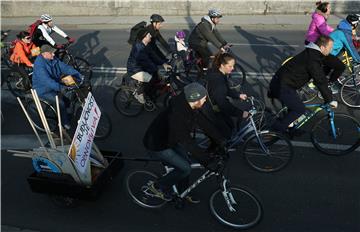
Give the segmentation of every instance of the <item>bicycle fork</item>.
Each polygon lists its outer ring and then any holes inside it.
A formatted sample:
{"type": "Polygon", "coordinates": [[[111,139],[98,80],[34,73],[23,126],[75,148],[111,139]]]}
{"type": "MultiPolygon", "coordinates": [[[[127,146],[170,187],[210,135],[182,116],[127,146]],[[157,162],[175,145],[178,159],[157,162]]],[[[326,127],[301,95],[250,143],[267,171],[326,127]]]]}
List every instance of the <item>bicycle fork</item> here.
{"type": "Polygon", "coordinates": [[[237,203],[234,198],[231,192],[226,186],[228,182],[228,180],[223,177],[222,188],[223,189],[222,194],[230,212],[235,212],[236,210],[233,206],[233,205],[237,205],[237,203]]]}

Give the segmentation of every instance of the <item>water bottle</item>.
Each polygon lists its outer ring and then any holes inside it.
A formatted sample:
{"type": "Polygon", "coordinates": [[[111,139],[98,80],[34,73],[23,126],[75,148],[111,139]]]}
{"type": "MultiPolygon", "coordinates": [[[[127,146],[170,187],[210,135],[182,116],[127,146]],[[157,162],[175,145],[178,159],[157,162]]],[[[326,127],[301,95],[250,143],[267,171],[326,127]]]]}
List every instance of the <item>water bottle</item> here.
{"type": "Polygon", "coordinates": [[[296,126],[311,114],[311,111],[306,111],[305,114],[302,115],[297,119],[293,122],[293,126],[296,126]]]}

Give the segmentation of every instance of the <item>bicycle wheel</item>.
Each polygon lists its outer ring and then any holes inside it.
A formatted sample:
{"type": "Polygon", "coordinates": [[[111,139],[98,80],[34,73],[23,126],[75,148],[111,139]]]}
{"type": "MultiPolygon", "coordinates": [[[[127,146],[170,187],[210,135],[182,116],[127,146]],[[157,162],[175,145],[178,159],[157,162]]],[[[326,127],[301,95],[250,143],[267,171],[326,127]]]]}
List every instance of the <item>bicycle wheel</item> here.
{"type": "Polygon", "coordinates": [[[318,90],[313,86],[307,84],[297,91],[298,94],[303,103],[307,103],[313,100],[317,97],[318,93],[318,90]]]}
{"type": "Polygon", "coordinates": [[[219,221],[223,224],[237,229],[246,229],[254,226],[261,220],[262,214],[262,207],[260,201],[256,198],[254,194],[243,188],[235,186],[232,186],[227,189],[228,191],[227,193],[220,189],[215,191],[210,198],[210,208],[211,212],[215,217],[219,221]]]}
{"type": "Polygon", "coordinates": [[[246,80],[246,73],[244,69],[240,64],[236,63],[234,69],[233,73],[235,74],[233,76],[240,79],[241,80],[240,83],[242,87],[245,84],[246,80]]]}
{"type": "Polygon", "coordinates": [[[143,109],[143,104],[142,104],[135,99],[134,94],[134,89],[126,86],[122,85],[116,92],[114,96],[113,101],[114,104],[116,109],[123,115],[133,117],[139,115],[143,109]]]}
{"type": "Polygon", "coordinates": [[[343,86],[341,87],[340,94],[341,98],[345,105],[350,106],[348,107],[360,108],[360,81],[357,81],[351,78],[346,81],[345,81],[343,86]]]}
{"type": "Polygon", "coordinates": [[[311,132],[311,140],[316,149],[325,154],[330,155],[344,155],[349,153],[353,151],[360,146],[360,123],[354,118],[348,115],[335,113],[333,124],[327,114],[319,120],[314,126],[311,132]]]}
{"type": "Polygon", "coordinates": [[[23,82],[23,78],[19,73],[13,72],[11,73],[10,73],[6,79],[7,84],[8,88],[12,94],[16,97],[24,98],[26,94],[28,94],[31,87],[32,86],[24,86],[23,82]]]}
{"type": "MultiPolygon", "coordinates": [[[[57,116],[56,112],[52,105],[42,100],[40,100],[42,108],[44,112],[45,117],[48,123],[50,131],[52,132],[56,131],[58,127],[58,123],[57,116]]],[[[39,114],[35,103],[32,99],[27,103],[26,107],[27,111],[29,114],[32,121],[37,129],[43,132],[45,132],[44,126],[43,125],[39,114]]]]}
{"type": "Polygon", "coordinates": [[[96,139],[101,140],[107,138],[110,134],[112,130],[112,124],[111,120],[109,116],[106,112],[101,109],[101,116],[96,130],[95,137],[96,139]]]}
{"type": "Polygon", "coordinates": [[[72,66],[84,76],[86,80],[90,81],[92,77],[92,67],[85,59],[78,57],[74,57],[74,63],[73,61],[72,66]]]}
{"type": "Polygon", "coordinates": [[[265,131],[259,132],[259,138],[254,134],[247,139],[244,143],[242,147],[242,152],[244,155],[244,157],[249,165],[256,170],[262,172],[273,172],[278,171],[282,169],[289,164],[293,156],[293,148],[291,143],[289,139],[278,133],[265,131]]]}
{"type": "Polygon", "coordinates": [[[159,208],[163,206],[166,202],[166,201],[155,196],[150,192],[148,187],[150,184],[158,179],[157,175],[151,172],[144,170],[137,170],[131,172],[127,175],[125,183],[127,192],[132,200],[138,205],[145,208],[159,208]]]}

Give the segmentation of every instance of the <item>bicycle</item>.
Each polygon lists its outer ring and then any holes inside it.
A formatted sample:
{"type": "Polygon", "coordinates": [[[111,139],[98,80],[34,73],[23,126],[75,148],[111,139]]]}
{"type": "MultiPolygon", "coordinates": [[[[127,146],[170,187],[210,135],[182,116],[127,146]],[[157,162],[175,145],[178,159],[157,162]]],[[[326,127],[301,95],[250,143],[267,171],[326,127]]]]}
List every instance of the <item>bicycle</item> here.
{"type": "MultiPolygon", "coordinates": [[[[186,196],[201,183],[205,180],[213,176],[216,176],[218,181],[219,187],[215,192],[213,192],[209,200],[210,210],[213,216],[221,223],[227,226],[238,229],[247,229],[254,226],[260,222],[263,213],[261,201],[250,191],[246,188],[232,185],[224,173],[227,163],[227,159],[222,156],[219,156],[218,161],[218,167],[215,171],[207,170],[192,184],[185,190],[180,193],[174,184],[172,188],[174,197],[172,201],[178,209],[184,207],[186,196]]],[[[139,206],[144,208],[157,209],[162,207],[168,202],[157,196],[152,193],[149,188],[161,176],[146,170],[136,170],[128,173],[125,182],[127,192],[132,200],[139,206]]],[[[198,163],[191,163],[191,169],[202,169],[203,167],[198,163]]],[[[165,165],[164,164],[165,171],[164,176],[174,169],[165,165]]]]}
{"type": "MultiPolygon", "coordinates": [[[[91,86],[84,86],[80,87],[76,86],[75,88],[69,89],[67,95],[69,95],[71,104],[70,106],[71,112],[71,118],[75,121],[75,125],[76,124],[81,115],[83,105],[87,96],[88,92],[91,91],[91,86]]],[[[40,102],[46,118],[48,122],[49,126],[51,132],[58,132],[58,119],[57,112],[52,104],[40,98],[40,102]]],[[[105,111],[101,110],[101,115],[96,132],[95,138],[99,140],[103,140],[109,136],[112,130],[112,125],[111,120],[109,116],[105,111]]],[[[45,132],[42,122],[35,103],[32,98],[26,97],[25,100],[25,106],[33,122],[35,127],[40,131],[45,132]]]]}
{"type": "MultiPolygon", "coordinates": [[[[8,34],[10,30],[6,30],[8,31],[1,31],[1,63],[6,65],[9,68],[11,68],[10,53],[10,48],[11,42],[7,42],[5,41],[9,34],[8,34]]],[[[4,80],[2,78],[2,85],[4,80]]]]}
{"type": "Polygon", "coordinates": [[[13,71],[12,70],[8,76],[7,75],[6,81],[8,88],[12,94],[16,97],[25,98],[25,96],[30,94],[31,84],[32,77],[33,73],[32,68],[25,68],[26,71],[28,75],[29,81],[30,86],[24,86],[23,83],[23,78],[20,73],[13,71]]]}
{"type": "MultiPolygon", "coordinates": [[[[243,154],[246,161],[251,167],[257,171],[264,172],[273,172],[281,170],[289,164],[293,156],[293,148],[289,139],[280,133],[257,129],[262,122],[256,123],[253,116],[257,114],[253,96],[248,98],[248,100],[251,104],[251,108],[249,112],[249,116],[242,127],[238,126],[231,138],[227,142],[227,146],[229,149],[236,150],[241,146],[241,154],[243,154]]],[[[210,139],[199,130],[194,132],[193,136],[199,146],[207,149],[210,145],[210,139]]],[[[261,119],[265,121],[264,114],[261,119]]]]}
{"type": "Polygon", "coordinates": [[[91,80],[92,74],[92,67],[87,60],[84,59],[80,57],[74,56],[71,53],[68,48],[73,43],[68,42],[64,44],[63,43],[62,48],[61,48],[56,51],[56,56],[62,61],[66,64],[67,64],[73,67],[83,75],[89,80],[91,80]]]}
{"type": "Polygon", "coordinates": [[[135,94],[137,94],[139,88],[141,88],[142,83],[138,81],[133,79],[126,74],[123,76],[122,83],[120,87],[115,93],[113,99],[113,103],[118,112],[126,116],[133,117],[139,115],[144,109],[149,112],[155,111],[158,107],[156,104],[156,99],[165,94],[163,102],[164,107],[168,105],[171,97],[178,95],[182,90],[185,85],[193,81],[193,80],[183,76],[182,74],[178,72],[177,62],[178,56],[171,61],[171,69],[167,70],[160,82],[155,83],[155,86],[156,92],[154,96],[145,96],[145,104],[141,104],[135,97],[135,94]]]}
{"type": "Polygon", "coordinates": [[[355,64],[353,63],[351,67],[352,67],[352,71],[350,77],[347,78],[344,82],[341,88],[340,93],[341,100],[345,103],[344,104],[350,107],[356,108],[360,108],[360,64],[355,64]]]}
{"type": "MultiPolygon", "coordinates": [[[[316,149],[324,154],[337,156],[349,154],[355,150],[360,146],[360,123],[356,119],[349,115],[340,113],[335,113],[329,104],[305,104],[307,112],[296,120],[293,124],[293,130],[296,130],[304,126],[308,122],[321,112],[325,112],[325,115],[316,121],[316,123],[311,126],[311,142],[316,149]]],[[[287,107],[285,106],[275,113],[265,116],[268,120],[266,123],[268,127],[273,124],[275,120],[282,117],[287,111],[287,107]]]]}

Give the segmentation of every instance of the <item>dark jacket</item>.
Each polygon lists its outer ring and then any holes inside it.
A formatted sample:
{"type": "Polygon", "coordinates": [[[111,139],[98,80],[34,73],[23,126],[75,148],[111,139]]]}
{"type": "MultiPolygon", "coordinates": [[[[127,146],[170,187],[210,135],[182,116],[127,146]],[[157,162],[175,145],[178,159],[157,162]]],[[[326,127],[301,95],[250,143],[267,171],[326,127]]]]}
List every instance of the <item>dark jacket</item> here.
{"type": "Polygon", "coordinates": [[[206,78],[208,82],[207,85],[208,92],[210,100],[209,100],[213,105],[218,107],[221,112],[229,116],[238,117],[242,118],[243,111],[232,104],[227,97],[231,97],[234,98],[239,99],[239,93],[235,94],[234,92],[229,89],[227,81],[227,76],[222,73],[217,69],[212,69],[208,74],[206,78]]]}
{"type": "Polygon", "coordinates": [[[149,46],[151,48],[153,55],[152,53],[153,58],[157,60],[156,62],[158,62],[162,61],[162,63],[165,63],[166,62],[166,58],[165,56],[171,52],[170,46],[168,44],[162,36],[159,31],[154,28],[152,24],[149,24],[147,27],[152,37],[149,46]],[[162,52],[159,47],[159,46],[161,46],[161,49],[164,51],[162,52]]]}
{"type": "Polygon", "coordinates": [[[39,97],[45,96],[51,96],[55,97],[61,89],[66,87],[60,83],[60,80],[63,75],[70,75],[79,81],[82,75],[72,67],[64,63],[57,58],[55,56],[53,60],[47,60],[40,54],[36,59],[34,63],[33,72],[32,83],[32,87],[36,90],[39,97]]]}
{"type": "Polygon", "coordinates": [[[155,59],[153,59],[152,54],[152,53],[149,49],[149,45],[145,46],[141,41],[137,41],[132,48],[129,57],[127,61],[127,72],[129,76],[141,71],[147,72],[152,75],[157,72],[158,68],[157,66],[162,64],[164,64],[159,61],[155,59]]]}
{"type": "Polygon", "coordinates": [[[202,160],[206,160],[207,154],[205,150],[197,146],[195,140],[191,137],[191,133],[198,127],[202,129],[208,136],[219,143],[223,143],[225,140],[215,127],[211,123],[199,110],[193,110],[185,99],[184,93],[182,93],[171,100],[170,105],[155,118],[147,130],[143,139],[143,141],[145,148],[151,151],[160,151],[173,148],[178,144],[183,145],[185,149],[201,162],[202,160]]]}
{"type": "Polygon", "coordinates": [[[295,56],[281,67],[275,74],[275,77],[271,80],[270,87],[271,97],[278,97],[280,87],[282,83],[288,86],[297,90],[301,88],[313,78],[314,83],[322,95],[324,99],[327,103],[332,101],[332,93],[328,87],[328,80],[325,75],[323,69],[323,61],[325,57],[320,51],[319,47],[315,43],[311,43],[306,46],[305,50],[295,56]]]}
{"type": "Polygon", "coordinates": [[[190,47],[197,47],[195,46],[207,47],[207,43],[210,42],[216,47],[219,49],[228,43],[222,38],[222,37],[216,28],[216,27],[212,22],[209,16],[206,16],[202,18],[200,23],[196,25],[189,36],[189,43],[190,47]]]}

